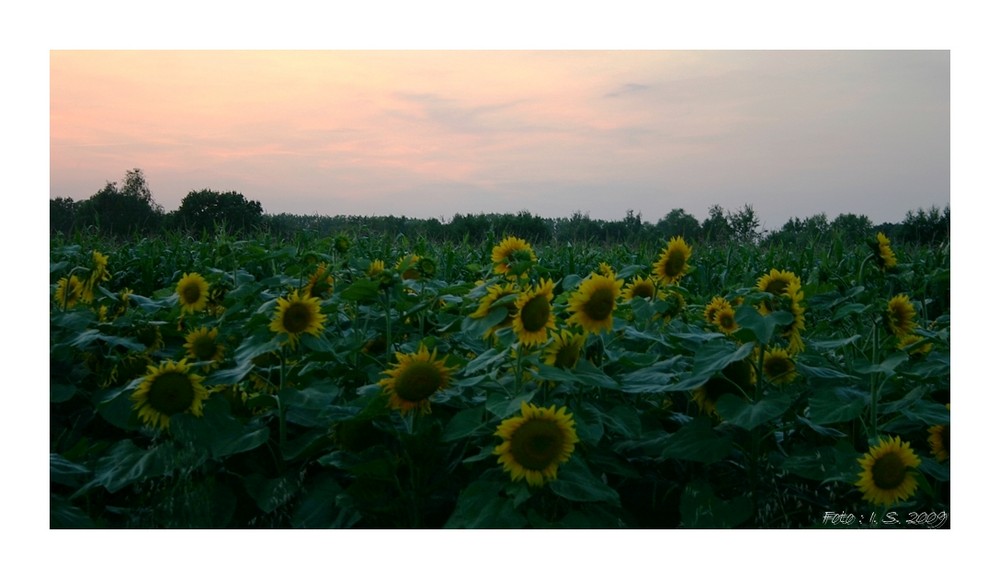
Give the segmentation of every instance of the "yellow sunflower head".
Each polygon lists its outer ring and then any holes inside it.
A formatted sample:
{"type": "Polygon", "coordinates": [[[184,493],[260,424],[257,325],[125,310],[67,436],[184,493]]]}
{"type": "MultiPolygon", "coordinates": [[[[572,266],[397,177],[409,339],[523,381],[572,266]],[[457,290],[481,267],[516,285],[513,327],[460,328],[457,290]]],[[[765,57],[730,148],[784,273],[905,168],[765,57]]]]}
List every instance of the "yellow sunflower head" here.
{"type": "Polygon", "coordinates": [[[384,372],[385,376],[379,383],[390,398],[389,405],[405,414],[415,409],[424,414],[430,413],[430,397],[435,393],[446,388],[449,384],[451,369],[445,366],[444,360],[437,359],[437,351],[429,352],[426,345],[422,344],[417,352],[409,354],[396,352],[397,362],[384,372]]]}
{"type": "Polygon", "coordinates": [[[609,264],[605,262],[600,262],[598,268],[597,273],[604,276],[613,278],[616,277],[616,273],[613,267],[609,264]]]}
{"type": "Polygon", "coordinates": [[[763,373],[773,384],[785,384],[795,380],[796,374],[795,364],[787,349],[775,347],[771,347],[764,353],[763,368],[763,373]]]}
{"type": "Polygon", "coordinates": [[[666,285],[675,283],[688,272],[692,250],[681,236],[675,236],[669,242],[666,248],[662,251],[658,261],[653,266],[653,276],[666,285]]]}
{"type": "Polygon", "coordinates": [[[322,333],[326,316],[320,312],[320,300],[314,297],[300,297],[298,291],[294,291],[286,298],[279,298],[277,304],[274,316],[269,327],[273,332],[287,334],[291,345],[295,346],[299,337],[303,334],[318,336],[322,333]]]}
{"type": "Polygon", "coordinates": [[[326,263],[320,263],[315,271],[311,276],[303,291],[304,296],[314,297],[322,300],[330,295],[333,290],[334,282],[333,276],[329,273],[328,268],[326,263]]]}
{"type": "Polygon", "coordinates": [[[92,264],[91,272],[87,279],[83,281],[82,296],[82,301],[86,303],[92,302],[94,298],[94,289],[100,282],[109,280],[111,276],[107,269],[108,263],[108,257],[96,250],[92,252],[92,264]]]}
{"type": "Polygon", "coordinates": [[[681,314],[686,306],[686,301],[684,297],[680,292],[673,288],[667,288],[662,294],[663,305],[662,312],[664,322],[668,322],[673,318],[681,314]]]}
{"type": "Polygon", "coordinates": [[[591,275],[581,283],[580,287],[569,299],[569,309],[571,313],[568,323],[580,326],[586,332],[592,332],[611,331],[613,323],[613,312],[616,308],[623,281],[611,277],[600,275],[591,275]]]}
{"type": "Polygon", "coordinates": [[[548,339],[548,329],[555,329],[555,318],[553,314],[551,302],[553,298],[554,281],[549,280],[542,280],[540,284],[522,292],[516,303],[517,312],[512,322],[512,327],[520,343],[529,346],[542,343],[548,339]]]}
{"type": "Polygon", "coordinates": [[[187,334],[184,346],[187,352],[187,359],[197,362],[208,362],[210,367],[214,366],[223,359],[225,347],[218,342],[218,328],[214,328],[210,330],[206,327],[202,327],[193,330],[187,334]]]}
{"type": "Polygon", "coordinates": [[[581,355],[585,341],[585,336],[567,330],[563,330],[554,336],[553,341],[544,349],[543,360],[545,364],[556,367],[566,369],[571,369],[575,367],[581,355]]]}
{"type": "Polygon", "coordinates": [[[512,481],[526,480],[530,486],[539,487],[557,478],[558,467],[569,460],[578,440],[572,415],[564,406],[557,411],[554,405],[548,408],[541,408],[526,402],[521,402],[521,416],[506,419],[499,426],[495,434],[502,439],[502,443],[494,449],[493,453],[499,456],[497,463],[503,465],[504,471],[510,473],[512,481]]]}
{"type": "Polygon", "coordinates": [[[930,446],[931,454],[940,462],[947,460],[950,456],[950,425],[935,425],[928,429],[929,436],[927,440],[930,446]]]}
{"type": "Polygon", "coordinates": [[[729,302],[719,308],[714,317],[714,324],[719,330],[727,335],[731,334],[740,328],[735,319],[735,311],[729,302]]]}
{"type": "Polygon", "coordinates": [[[518,237],[508,236],[493,248],[491,256],[494,273],[513,277],[517,277],[527,272],[531,265],[536,262],[537,258],[530,244],[526,241],[518,237]]]}
{"type": "Polygon", "coordinates": [[[915,309],[908,296],[904,294],[899,294],[889,300],[886,312],[886,320],[889,330],[898,337],[903,337],[909,334],[912,334],[916,327],[915,319],[916,315],[915,309]]]}
{"type": "Polygon", "coordinates": [[[739,360],[728,365],[718,374],[709,379],[706,383],[694,390],[692,394],[694,401],[702,412],[709,415],[718,416],[717,407],[718,400],[725,394],[731,394],[741,398],[746,398],[752,390],[756,381],[753,365],[747,360],[739,360]]]}
{"type": "Polygon", "coordinates": [[[759,278],[756,286],[759,291],[771,294],[773,297],[769,300],[761,302],[761,314],[766,315],[781,308],[777,305],[781,302],[781,298],[786,297],[791,299],[796,288],[801,289],[801,283],[798,278],[794,273],[786,271],[780,271],[772,268],[770,272],[759,278]]]}
{"type": "Polygon", "coordinates": [[[645,277],[635,276],[623,289],[623,298],[627,303],[636,298],[642,298],[651,300],[663,297],[663,292],[657,288],[656,281],[649,276],[645,277]]]}
{"type": "Polygon", "coordinates": [[[891,248],[889,239],[882,232],[878,232],[876,238],[876,243],[874,246],[874,253],[876,262],[882,270],[894,269],[897,264],[896,256],[891,248]]]}
{"type": "Polygon", "coordinates": [[[183,412],[188,412],[196,416],[202,416],[203,401],[207,399],[209,393],[202,384],[202,377],[190,372],[186,361],[177,362],[169,361],[162,362],[158,367],[150,366],[144,379],[130,397],[133,402],[133,408],[138,411],[139,418],[148,425],[162,429],[169,428],[170,420],[173,415],[183,412]]]}
{"type": "Polygon", "coordinates": [[[183,313],[192,313],[203,310],[207,305],[209,293],[209,285],[205,279],[198,273],[190,273],[183,276],[176,286],[176,291],[181,308],[183,313]]]}
{"type": "Polygon", "coordinates": [[[55,294],[55,302],[58,307],[66,309],[70,309],[80,302],[83,296],[83,283],[74,275],[61,278],[57,283],[55,294]]]}
{"type": "Polygon", "coordinates": [[[920,460],[911,449],[909,442],[902,442],[898,436],[892,438],[884,439],[874,446],[858,461],[862,469],[855,484],[862,492],[865,500],[875,505],[890,506],[897,502],[908,499],[916,493],[917,481],[912,471],[920,466],[920,460]]]}
{"type": "Polygon", "coordinates": [[[720,310],[725,307],[731,307],[731,303],[725,298],[720,296],[716,296],[707,304],[704,310],[704,319],[711,324],[715,324],[717,315],[720,310]]]}

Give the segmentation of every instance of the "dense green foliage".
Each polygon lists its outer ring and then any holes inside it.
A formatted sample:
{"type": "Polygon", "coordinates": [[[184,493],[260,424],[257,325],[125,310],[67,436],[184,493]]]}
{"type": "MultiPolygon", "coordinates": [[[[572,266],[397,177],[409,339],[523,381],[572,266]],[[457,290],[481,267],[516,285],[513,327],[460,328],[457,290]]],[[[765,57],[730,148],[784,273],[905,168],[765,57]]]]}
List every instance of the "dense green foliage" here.
{"type": "Polygon", "coordinates": [[[76,230],[50,238],[51,525],[55,527],[386,528],[409,527],[788,528],[833,527],[828,513],[851,514],[855,528],[898,518],[905,527],[909,514],[949,513],[950,462],[935,456],[928,429],[950,423],[950,246],[935,228],[948,214],[914,213],[912,227],[929,225],[933,244],[891,239],[897,266],[881,268],[874,227],[854,216],[789,221],[779,237],[755,245],[706,242],[754,232],[752,209],[748,206],[733,216],[716,207],[705,225],[676,210],[652,227],[631,214],[616,230],[580,216],[548,221],[527,214],[455,218],[455,232],[433,219],[273,217],[254,233],[235,235],[220,226],[194,236],[168,229],[157,235],[125,237],[76,230]],[[659,297],[616,300],[612,330],[587,335],[580,360],[569,368],[547,364],[542,346],[523,348],[510,327],[483,334],[507,316],[515,296],[495,301],[483,316],[474,316],[490,289],[508,282],[495,272],[491,252],[509,234],[531,240],[538,262],[526,263],[523,285],[554,280],[553,312],[558,328],[566,327],[572,295],[605,263],[625,285],[651,273],[670,237],[680,232],[692,246],[689,271],[659,297]],[[497,463],[498,426],[519,413],[523,402],[571,411],[579,441],[555,480],[539,488],[512,479],[497,463]],[[186,341],[199,328],[217,330],[220,358],[189,361],[209,392],[201,413],[177,412],[165,430],[141,420],[134,399],[152,369],[189,357],[186,341]],[[868,504],[857,487],[860,457],[886,435],[905,439],[920,458],[915,493],[890,506],[868,504]],[[429,415],[391,408],[381,383],[402,355],[423,347],[433,350],[452,370],[449,384],[431,397],[429,415]],[[760,309],[776,297],[757,287],[774,268],[801,279],[803,350],[794,356],[794,379],[771,376],[762,367],[766,349],[788,347],[789,312],[760,309]],[[281,299],[314,286],[329,272],[333,286],[316,291],[325,322],[317,335],[303,334],[295,347],[271,327],[281,299]],[[886,315],[888,302],[901,293],[914,305],[913,344],[893,335],[886,315]],[[185,313],[176,287],[189,272],[202,275],[209,286],[205,307],[185,313]],[[727,334],[705,317],[705,308],[717,296],[732,302],[739,330],[727,334]],[[714,414],[696,402],[697,391],[735,381],[745,386],[720,396],[714,414]],[[60,300],[74,275],[93,291],[92,299],[60,300]],[[747,389],[736,368],[754,368],[755,386],[747,389]],[[93,251],[107,257],[107,276],[93,251]],[[385,262],[384,272],[371,271],[376,259],[385,262]]]}

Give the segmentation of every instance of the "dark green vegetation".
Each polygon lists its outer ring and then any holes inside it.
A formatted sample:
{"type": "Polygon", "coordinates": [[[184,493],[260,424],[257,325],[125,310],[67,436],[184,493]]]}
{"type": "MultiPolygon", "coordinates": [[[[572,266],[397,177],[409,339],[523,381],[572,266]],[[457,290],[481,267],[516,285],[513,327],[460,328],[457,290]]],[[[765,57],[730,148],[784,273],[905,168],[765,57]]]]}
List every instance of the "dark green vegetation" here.
{"type": "MultiPolygon", "coordinates": [[[[539,221],[529,215],[468,217],[485,222],[452,240],[394,229],[417,220],[400,220],[383,230],[349,220],[316,218],[316,225],[287,236],[266,226],[243,234],[219,226],[192,235],[173,229],[121,236],[85,229],[51,237],[50,407],[51,521],[52,527],[389,528],[402,527],[805,528],[834,526],[828,513],[854,515],[854,527],[898,519],[904,528],[911,513],[949,513],[950,461],[934,455],[930,429],[950,423],[950,249],[946,234],[928,233],[926,242],[891,238],[897,266],[880,268],[874,229],[862,218],[793,220],[786,233],[796,241],[735,244],[710,241],[728,217],[720,209],[708,225],[671,213],[693,249],[688,273],[667,288],[669,296],[617,300],[612,331],[587,335],[579,360],[571,368],[547,365],[542,347],[519,349],[514,331],[503,327],[487,340],[483,332],[506,317],[515,295],[495,301],[485,317],[472,317],[490,288],[508,281],[494,274],[491,249],[523,223],[539,221]],[[579,441],[555,481],[537,489],[512,480],[497,463],[498,425],[519,413],[522,401],[571,411],[579,441]],[[221,359],[188,362],[210,392],[199,415],[176,413],[165,431],[143,423],[131,400],[152,367],[189,356],[185,340],[199,328],[216,330],[221,359]],[[875,442],[891,435],[909,443],[920,459],[915,493],[890,506],[869,505],[857,487],[859,460],[875,442]],[[379,384],[401,353],[415,353],[423,344],[453,369],[448,386],[430,398],[430,414],[398,412],[379,384]],[[788,311],[760,310],[777,299],[757,286],[773,268],[801,279],[804,350],[794,355],[794,378],[769,375],[762,366],[766,349],[787,347],[788,311]],[[308,287],[323,263],[334,284],[317,292],[325,322],[318,336],[303,334],[294,348],[270,327],[279,299],[308,287]],[[54,298],[61,279],[90,277],[97,268],[93,250],[107,257],[107,275],[92,285],[93,297],[70,306],[54,298]],[[196,272],[209,283],[207,306],[184,314],[175,288],[183,275],[196,272]],[[891,298],[904,293],[914,308],[912,344],[892,335],[887,308],[891,298]],[[739,330],[727,335],[705,318],[705,307],[717,296],[733,302],[739,330]],[[716,413],[707,412],[694,399],[703,388],[719,392],[716,413]],[[370,273],[374,260],[384,260],[385,272],[370,273]]],[[[568,243],[557,232],[532,244],[537,257],[523,283],[553,279],[556,327],[567,328],[569,298],[603,262],[625,283],[649,274],[671,234],[654,228],[646,237],[618,245],[588,234],[568,243]]],[[[943,218],[917,212],[908,228],[943,218]]],[[[578,217],[557,222],[595,223],[578,217]]]]}

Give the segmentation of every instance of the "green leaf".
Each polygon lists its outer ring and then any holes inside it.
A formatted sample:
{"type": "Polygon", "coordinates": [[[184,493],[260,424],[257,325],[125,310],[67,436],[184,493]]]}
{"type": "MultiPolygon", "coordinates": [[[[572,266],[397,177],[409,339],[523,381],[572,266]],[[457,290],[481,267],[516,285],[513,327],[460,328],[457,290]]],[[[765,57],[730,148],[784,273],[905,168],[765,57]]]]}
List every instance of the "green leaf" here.
{"type": "Polygon", "coordinates": [[[841,339],[823,340],[810,340],[808,343],[810,349],[818,351],[827,351],[837,349],[853,343],[862,337],[858,334],[855,334],[849,337],[841,339]]]}
{"type": "Polygon", "coordinates": [[[559,467],[556,479],[549,483],[549,487],[555,495],[569,500],[579,502],[607,502],[620,505],[620,498],[617,492],[602,480],[594,475],[580,459],[573,455],[568,462],[559,467]]]}
{"type": "Polygon", "coordinates": [[[728,422],[734,425],[747,430],[751,430],[780,416],[790,407],[794,398],[792,394],[786,392],[767,397],[753,404],[731,394],[725,394],[720,397],[717,403],[717,409],[721,417],[728,422]]]}
{"type": "Polygon", "coordinates": [[[75,386],[71,384],[62,383],[54,381],[50,381],[50,403],[58,403],[65,402],[73,398],[78,389],[75,386]]]}
{"type": "Polygon", "coordinates": [[[855,381],[857,378],[834,369],[829,368],[809,366],[801,361],[797,361],[795,365],[796,371],[804,376],[821,379],[855,381]]]}
{"type": "Polygon", "coordinates": [[[894,375],[896,367],[908,359],[908,354],[903,351],[897,351],[888,355],[880,364],[862,364],[854,370],[860,374],[866,374],[879,373],[883,374],[887,377],[894,375]]]}
{"type": "Polygon", "coordinates": [[[372,280],[362,278],[357,280],[341,292],[341,297],[346,300],[360,302],[369,302],[376,301],[379,295],[379,287],[378,283],[372,280]]]}
{"type": "Polygon", "coordinates": [[[670,458],[710,463],[720,460],[728,454],[731,444],[729,440],[716,435],[709,420],[703,417],[698,417],[683,426],[677,432],[667,436],[660,457],[666,459],[670,458]]]}
{"type": "Polygon", "coordinates": [[[520,411],[522,402],[530,402],[536,391],[534,390],[511,399],[502,393],[494,393],[489,396],[486,403],[486,409],[495,416],[501,419],[507,418],[520,411]]]}
{"type": "Polygon", "coordinates": [[[171,419],[171,433],[176,439],[190,443],[196,448],[206,449],[216,459],[252,450],[265,443],[270,438],[270,431],[267,427],[252,424],[244,425],[232,416],[228,402],[220,397],[211,397],[203,403],[203,415],[199,417],[186,413],[174,415],[171,419]]]}
{"type": "Polygon", "coordinates": [[[173,464],[174,450],[167,445],[159,445],[149,450],[145,450],[138,447],[130,440],[126,439],[119,442],[110,448],[97,462],[94,469],[95,475],[93,482],[105,487],[108,491],[114,493],[135,482],[162,475],[170,470],[173,464]]]}
{"type": "Polygon", "coordinates": [[[602,416],[602,420],[607,424],[612,431],[627,438],[638,438],[641,436],[642,428],[640,416],[633,406],[617,405],[602,416]]]}
{"type": "Polygon", "coordinates": [[[741,305],[736,309],[735,320],[741,327],[750,330],[760,344],[769,344],[775,328],[785,326],[793,322],[794,318],[791,313],[783,311],[777,311],[765,316],[761,315],[752,305],[741,305]]]}
{"type": "Polygon", "coordinates": [[[834,322],[850,315],[861,314],[871,309],[871,305],[855,303],[840,306],[831,318],[834,322]]]}
{"type": "Polygon", "coordinates": [[[445,528],[453,529],[464,528],[487,528],[492,529],[523,528],[527,523],[526,518],[517,511],[513,501],[501,494],[504,487],[502,483],[491,481],[474,481],[465,488],[460,494],[454,511],[445,524],[445,528]]]}
{"type": "Polygon", "coordinates": [[[937,458],[930,457],[928,458],[923,458],[918,469],[925,474],[939,481],[945,482],[950,480],[950,470],[948,462],[940,462],[935,459],[937,458]]]}
{"type": "Polygon", "coordinates": [[[445,427],[442,437],[442,442],[452,442],[475,434],[485,426],[485,417],[483,407],[477,406],[472,408],[468,408],[460,411],[454,415],[445,427]]]}
{"type": "Polygon", "coordinates": [[[50,482],[70,486],[77,486],[80,482],[91,474],[91,470],[84,466],[71,461],[55,453],[50,453],[50,482]]]}
{"type": "Polygon", "coordinates": [[[778,466],[788,472],[800,477],[821,482],[828,482],[835,481],[851,483],[857,480],[857,476],[860,471],[857,459],[861,456],[845,439],[832,446],[818,446],[811,450],[805,450],[787,457],[782,461],[776,460],[778,466]]]}
{"type": "Polygon", "coordinates": [[[848,422],[857,418],[868,404],[868,395],[849,388],[831,388],[819,390],[809,398],[808,419],[819,425],[844,422],[848,422]]]}
{"type": "Polygon", "coordinates": [[[250,474],[244,478],[244,485],[247,492],[255,501],[260,509],[266,513],[272,512],[277,508],[289,502],[301,490],[297,472],[291,471],[282,476],[270,479],[258,474],[250,474]]]}
{"type": "Polygon", "coordinates": [[[297,504],[291,523],[293,528],[305,528],[309,529],[332,528],[336,527],[337,517],[339,513],[337,506],[337,499],[344,491],[331,473],[321,473],[308,481],[306,491],[297,504]]]}

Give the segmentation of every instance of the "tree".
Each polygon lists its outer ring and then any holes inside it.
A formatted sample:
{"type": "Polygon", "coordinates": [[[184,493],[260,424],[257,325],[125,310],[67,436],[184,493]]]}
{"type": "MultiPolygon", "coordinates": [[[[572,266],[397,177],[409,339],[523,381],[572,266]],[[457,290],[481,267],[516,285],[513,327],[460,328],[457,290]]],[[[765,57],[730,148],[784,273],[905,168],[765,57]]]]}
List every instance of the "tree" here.
{"type": "Polygon", "coordinates": [[[77,205],[72,198],[58,197],[54,199],[50,199],[50,233],[61,232],[65,234],[70,234],[76,226],[76,219],[77,205]]]}
{"type": "Polygon", "coordinates": [[[123,184],[120,188],[115,182],[109,182],[99,191],[79,205],[77,213],[82,224],[97,226],[102,232],[112,235],[127,235],[151,231],[159,227],[162,216],[162,209],[153,199],[141,169],[134,169],[127,172],[123,184]]]}
{"type": "Polygon", "coordinates": [[[743,208],[736,212],[727,212],[726,218],[732,232],[734,240],[740,243],[747,244],[754,244],[760,239],[760,221],[751,204],[745,204],[743,208]]]}
{"type": "Polygon", "coordinates": [[[181,227],[194,231],[211,231],[218,227],[222,227],[230,233],[251,231],[263,225],[263,211],[260,202],[248,200],[240,193],[233,191],[222,193],[204,189],[199,191],[192,191],[185,196],[174,218],[181,227]]]}
{"type": "Polygon", "coordinates": [[[846,214],[840,214],[830,225],[830,230],[833,235],[845,241],[853,243],[862,241],[873,236],[873,225],[871,221],[867,216],[850,213],[846,214]]]}
{"type": "Polygon", "coordinates": [[[729,222],[725,217],[723,208],[720,205],[716,204],[709,208],[709,217],[702,222],[702,231],[706,241],[715,242],[725,242],[731,240],[733,233],[732,228],[729,222]]]}
{"type": "Polygon", "coordinates": [[[829,234],[830,225],[824,212],[807,218],[803,220],[795,217],[789,219],[780,230],[770,232],[766,238],[766,243],[773,244],[781,244],[791,246],[802,246],[823,239],[829,234]]]}
{"type": "Polygon", "coordinates": [[[682,209],[673,209],[656,223],[655,229],[660,236],[669,239],[676,236],[680,236],[688,240],[699,238],[702,233],[701,226],[695,217],[682,209]]]}

